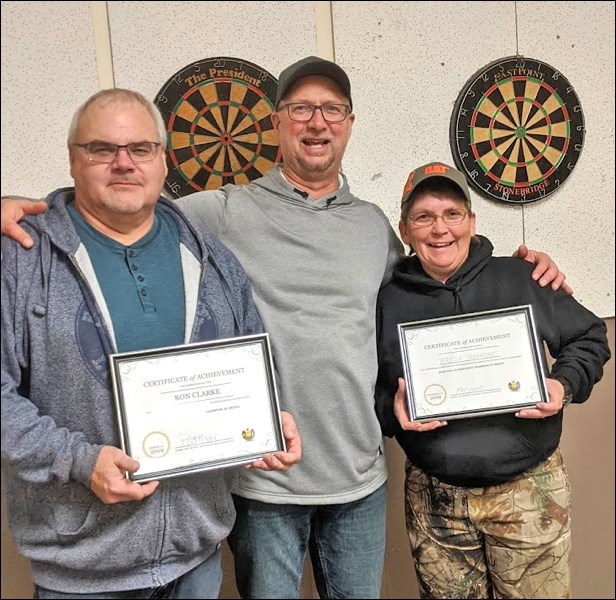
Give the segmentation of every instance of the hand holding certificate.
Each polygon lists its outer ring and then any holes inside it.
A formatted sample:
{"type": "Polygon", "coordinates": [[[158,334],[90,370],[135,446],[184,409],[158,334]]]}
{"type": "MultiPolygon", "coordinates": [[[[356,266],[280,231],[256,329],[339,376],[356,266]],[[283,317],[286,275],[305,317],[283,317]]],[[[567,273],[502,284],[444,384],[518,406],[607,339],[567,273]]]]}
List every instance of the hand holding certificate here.
{"type": "Polygon", "coordinates": [[[146,481],[209,469],[247,463],[260,458],[265,454],[285,449],[268,335],[263,334],[154,350],[114,354],[110,358],[122,448],[127,454],[140,461],[140,469],[130,477],[138,481],[146,481]]]}
{"type": "Polygon", "coordinates": [[[421,422],[433,420],[463,418],[505,412],[513,412],[525,407],[532,407],[548,399],[542,362],[532,317],[532,306],[526,306],[399,324],[398,329],[405,372],[408,408],[411,420],[421,422]]]}

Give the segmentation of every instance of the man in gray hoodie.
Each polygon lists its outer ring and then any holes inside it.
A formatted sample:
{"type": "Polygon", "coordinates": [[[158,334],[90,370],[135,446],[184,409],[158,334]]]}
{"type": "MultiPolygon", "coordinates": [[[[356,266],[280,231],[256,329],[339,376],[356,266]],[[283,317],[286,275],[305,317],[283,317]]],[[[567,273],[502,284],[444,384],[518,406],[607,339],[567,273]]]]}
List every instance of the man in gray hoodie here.
{"type": "MultiPolygon", "coordinates": [[[[24,223],[36,243],[29,252],[8,238],[2,238],[2,459],[9,521],[19,551],[30,560],[37,598],[217,598],[221,581],[220,544],[233,526],[235,512],[224,470],[210,470],[142,484],[125,477],[139,469],[139,463],[120,450],[107,357],[110,353],[161,347],[259,333],[263,330],[245,273],[233,254],[203,227],[196,231],[177,207],[160,196],[167,172],[164,148],[166,133],[160,114],[152,103],[133,91],[117,89],[102,91],[87,100],[75,114],[68,137],[70,165],[75,187],[57,190],[48,196],[49,212],[24,223]]],[[[301,448],[294,422],[288,413],[282,413],[287,449],[251,463],[256,469],[285,471],[300,458],[301,448]]]]}
{"type": "MultiPolygon", "coordinates": [[[[207,226],[238,256],[251,280],[256,305],[272,341],[284,399],[297,422],[303,441],[302,462],[285,474],[252,470],[238,472],[232,484],[238,518],[228,540],[234,556],[237,586],[243,598],[298,598],[305,553],[309,552],[320,598],[379,598],[385,548],[386,467],[379,424],[374,409],[374,388],[377,372],[375,316],[377,294],[404,250],[382,210],[352,194],[340,166],[354,123],[350,82],[344,70],[333,62],[310,56],[287,67],[280,75],[273,123],[278,135],[284,163],[246,186],[227,186],[219,190],[199,192],[176,201],[196,227],[207,226]]],[[[538,261],[534,275],[543,286],[553,280],[553,288],[564,280],[548,256],[530,253],[531,262],[538,261]]],[[[3,210],[3,232],[25,239],[10,215],[18,217],[21,210],[40,210],[41,204],[21,203],[17,212],[3,210]]]]}

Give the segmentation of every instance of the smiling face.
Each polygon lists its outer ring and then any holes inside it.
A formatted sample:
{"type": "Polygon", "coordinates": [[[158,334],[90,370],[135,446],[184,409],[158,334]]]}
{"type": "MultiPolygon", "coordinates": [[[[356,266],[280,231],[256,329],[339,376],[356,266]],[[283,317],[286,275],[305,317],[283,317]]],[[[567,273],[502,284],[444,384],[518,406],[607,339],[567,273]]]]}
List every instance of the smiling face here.
{"type": "Polygon", "coordinates": [[[310,189],[316,184],[327,183],[334,186],[333,190],[338,189],[338,175],[345,149],[350,137],[355,116],[350,114],[341,122],[329,123],[325,121],[320,110],[315,110],[313,117],[307,122],[300,122],[291,120],[285,107],[289,103],[306,103],[315,105],[334,104],[349,104],[349,101],[331,79],[321,76],[309,76],[299,80],[282,100],[278,111],[272,115],[272,122],[278,134],[280,147],[283,159],[283,171],[289,180],[300,187],[310,189]]]}
{"type": "MultiPolygon", "coordinates": [[[[84,147],[70,146],[69,156],[72,176],[75,183],[75,204],[87,220],[98,229],[104,232],[108,228],[125,230],[134,225],[138,226],[152,219],[156,203],[160,196],[167,172],[164,149],[159,148],[153,161],[135,163],[124,148],[119,150],[115,159],[110,163],[91,162],[84,147]]],[[[75,142],[83,144],[98,140],[119,145],[146,141],[159,142],[159,134],[156,124],[144,106],[134,102],[123,100],[116,100],[109,102],[95,102],[87,107],[80,119],[75,135],[75,142]]]]}
{"type": "Polygon", "coordinates": [[[461,192],[457,193],[454,188],[416,190],[409,204],[399,223],[399,228],[402,240],[413,248],[427,274],[436,280],[445,283],[465,261],[469,253],[471,240],[475,233],[475,218],[461,192]],[[446,224],[443,215],[458,215],[462,211],[465,215],[458,224],[446,224]],[[426,226],[419,226],[416,221],[431,221],[434,215],[439,216],[426,226]]]}

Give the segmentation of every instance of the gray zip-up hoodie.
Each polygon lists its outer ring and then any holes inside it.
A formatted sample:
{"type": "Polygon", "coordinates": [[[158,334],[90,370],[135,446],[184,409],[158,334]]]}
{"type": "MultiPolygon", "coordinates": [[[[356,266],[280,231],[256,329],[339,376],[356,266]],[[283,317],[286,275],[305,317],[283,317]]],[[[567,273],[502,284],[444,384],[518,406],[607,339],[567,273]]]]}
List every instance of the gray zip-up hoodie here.
{"type": "Polygon", "coordinates": [[[292,413],[302,437],[302,460],[286,473],[238,471],[231,490],[244,497],[277,504],[329,504],[351,502],[369,495],[387,480],[380,427],[374,411],[374,389],[377,372],[375,317],[377,292],[401,256],[402,247],[383,212],[377,206],[353,196],[343,175],[338,191],[317,200],[294,188],[276,167],[247,186],[227,186],[219,191],[194,193],[177,201],[194,224],[207,225],[236,254],[251,280],[255,300],[266,330],[270,335],[286,410],[292,413]]]}
{"type": "MultiPolygon", "coordinates": [[[[65,207],[73,196],[73,189],[56,190],[48,199],[50,210],[40,217],[26,219],[25,226],[36,242],[30,251],[2,236],[2,465],[6,483],[9,521],[19,551],[31,561],[34,583],[56,591],[85,593],[151,587],[172,581],[210,556],[228,533],[236,517],[223,470],[165,479],[153,495],[143,501],[105,505],[88,489],[92,471],[102,445],[119,446],[107,357],[115,348],[108,312],[88,258],[65,207]]],[[[172,216],[179,229],[186,302],[186,342],[204,341],[204,331],[215,331],[217,339],[263,331],[245,274],[233,254],[208,233],[197,234],[173,204],[161,198],[158,207],[172,216]]]]}

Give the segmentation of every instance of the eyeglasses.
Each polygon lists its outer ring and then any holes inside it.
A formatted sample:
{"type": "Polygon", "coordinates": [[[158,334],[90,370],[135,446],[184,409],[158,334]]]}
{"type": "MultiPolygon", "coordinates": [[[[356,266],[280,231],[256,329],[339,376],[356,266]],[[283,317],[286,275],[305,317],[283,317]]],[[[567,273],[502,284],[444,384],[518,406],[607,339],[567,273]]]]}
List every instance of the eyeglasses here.
{"type": "Polygon", "coordinates": [[[289,118],[294,121],[303,122],[309,122],[313,117],[316,109],[320,110],[324,120],[329,123],[340,122],[344,121],[350,112],[350,106],[343,104],[330,103],[322,105],[318,105],[307,103],[290,103],[279,107],[279,110],[286,107],[289,118]]]}
{"type": "Polygon", "coordinates": [[[84,148],[90,161],[100,163],[110,163],[114,162],[120,149],[125,149],[132,161],[136,163],[143,163],[152,162],[156,157],[161,144],[157,142],[142,141],[123,145],[119,145],[102,141],[94,141],[84,144],[74,143],[73,146],[84,148]]]}
{"type": "Polygon", "coordinates": [[[468,213],[468,211],[460,209],[448,209],[440,215],[436,215],[432,213],[424,212],[418,213],[407,217],[414,226],[418,228],[432,226],[436,221],[440,217],[445,225],[456,225],[462,222],[468,213]]]}

